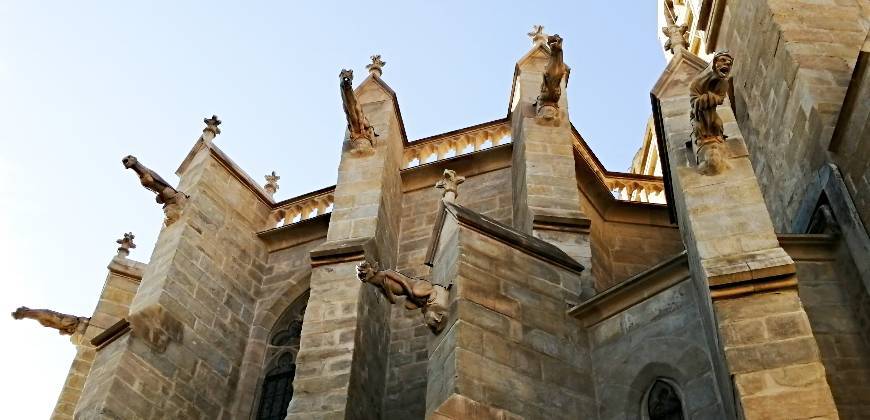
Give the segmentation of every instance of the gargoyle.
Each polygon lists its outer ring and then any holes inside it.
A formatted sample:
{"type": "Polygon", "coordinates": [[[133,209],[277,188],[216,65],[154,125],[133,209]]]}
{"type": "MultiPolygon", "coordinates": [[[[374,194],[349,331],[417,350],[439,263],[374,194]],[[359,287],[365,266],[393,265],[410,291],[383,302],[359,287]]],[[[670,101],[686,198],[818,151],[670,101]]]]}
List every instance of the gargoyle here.
{"type": "Polygon", "coordinates": [[[693,79],[690,85],[690,99],[691,109],[690,116],[693,128],[693,135],[696,147],[699,172],[706,174],[716,174],[725,169],[726,163],[722,155],[721,145],[725,140],[723,122],[717,111],[717,107],[723,103],[729,91],[733,57],[727,52],[716,52],[709,66],[693,79]]]}
{"type": "Polygon", "coordinates": [[[348,132],[350,132],[350,140],[353,147],[352,150],[358,153],[363,153],[373,150],[375,135],[374,128],[370,125],[352,88],[353,74],[353,70],[342,70],[340,74],[340,88],[344,111],[346,115],[348,132]]]}
{"type": "Polygon", "coordinates": [[[61,335],[71,335],[80,332],[84,332],[90,320],[88,317],[81,317],[59,313],[51,310],[43,309],[32,309],[22,306],[12,313],[12,317],[17,320],[27,318],[37,320],[41,325],[58,330],[61,335]]]}
{"type": "Polygon", "coordinates": [[[536,105],[538,116],[548,119],[555,118],[559,100],[561,96],[561,83],[563,78],[567,76],[570,70],[563,60],[562,38],[558,34],[547,37],[547,44],[549,48],[549,59],[544,71],[540,94],[537,100],[536,105]]]}
{"type": "Polygon", "coordinates": [[[178,191],[155,172],[138,162],[137,158],[129,154],[121,160],[125,168],[134,170],[139,177],[141,184],[147,189],[156,193],[156,203],[163,204],[163,208],[166,215],[166,224],[167,226],[174,222],[180,214],[180,208],[189,197],[185,194],[178,191]]]}
{"type": "Polygon", "coordinates": [[[425,280],[413,278],[393,270],[378,270],[377,263],[373,265],[364,261],[357,266],[357,276],[362,282],[372,284],[378,287],[391,304],[396,304],[396,296],[406,296],[405,308],[410,310],[421,309],[426,323],[435,334],[440,333],[444,326],[446,320],[448,300],[448,290],[440,285],[435,285],[425,280]]]}

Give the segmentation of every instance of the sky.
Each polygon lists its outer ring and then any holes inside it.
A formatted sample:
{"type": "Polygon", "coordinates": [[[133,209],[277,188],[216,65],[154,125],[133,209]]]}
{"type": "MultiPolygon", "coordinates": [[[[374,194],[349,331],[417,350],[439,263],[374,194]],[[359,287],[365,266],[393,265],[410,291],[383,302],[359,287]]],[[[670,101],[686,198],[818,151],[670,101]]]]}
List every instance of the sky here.
{"type": "MultiPolygon", "coordinates": [[[[0,1],[0,308],[10,312],[22,305],[84,316],[92,314],[107,273],[106,269],[124,232],[134,231],[138,246],[129,257],[147,263],[164,215],[132,172],[124,170],[120,159],[130,153],[172,183],[178,182],[174,172],[202,131],[202,119],[215,113],[224,121],[216,143],[256,181],[274,169],[281,176],[278,200],[334,184],[345,124],[336,77],[342,68],[352,68],[361,82],[371,54],[381,54],[386,63],[383,79],[396,91],[410,141],[506,116],[514,63],[532,47],[526,34],[534,23],[564,38],[565,61],[573,69],[567,91],[572,121],[608,169],[624,172],[640,144],[650,108],[649,91],[666,64],[656,37],[656,2],[522,1],[274,1],[241,2],[215,1],[0,1]]],[[[76,350],[67,338],[30,320],[16,321],[0,315],[3,418],[42,419],[50,416],[76,350]]]]}

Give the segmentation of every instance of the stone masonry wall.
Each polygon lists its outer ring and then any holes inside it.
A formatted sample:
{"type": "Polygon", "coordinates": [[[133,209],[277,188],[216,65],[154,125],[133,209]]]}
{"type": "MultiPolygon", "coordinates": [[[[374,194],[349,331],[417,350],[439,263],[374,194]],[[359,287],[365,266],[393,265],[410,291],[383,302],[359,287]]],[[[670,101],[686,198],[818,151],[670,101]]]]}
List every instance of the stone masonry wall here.
{"type": "Polygon", "coordinates": [[[703,322],[694,283],[687,279],[602,322],[589,329],[593,371],[598,402],[598,412],[600,420],[641,418],[642,400],[656,379],[664,378],[676,387],[683,400],[686,418],[695,419],[727,418],[716,379],[710,349],[712,345],[704,332],[709,326],[703,322]]]}
{"type": "MultiPolygon", "coordinates": [[[[787,232],[816,170],[828,159],[828,148],[859,52],[868,30],[862,22],[862,3],[867,6],[865,0],[798,0],[790,1],[768,0],[733,0],[726,3],[716,50],[728,49],[735,55],[734,86],[737,119],[751,154],[752,162],[777,231],[787,232]]],[[[858,197],[861,190],[867,192],[866,164],[845,176],[853,180],[852,195],[858,197]]],[[[867,217],[867,207],[863,207],[863,217],[867,217]]]]}
{"type": "Polygon", "coordinates": [[[261,285],[267,255],[265,246],[255,233],[267,224],[268,207],[232,175],[209,149],[201,149],[182,175],[179,190],[191,195],[179,220],[162,230],[131,308],[132,332],[99,352],[95,369],[89,378],[76,414],[79,418],[115,417],[120,418],[217,418],[230,415],[230,403],[238,381],[245,348],[253,319],[256,292],[261,285]],[[155,338],[169,339],[162,353],[155,338]],[[166,333],[177,328],[181,334],[166,333]]]}
{"type": "Polygon", "coordinates": [[[432,272],[436,282],[453,281],[449,319],[446,329],[430,341],[429,382],[427,388],[427,411],[439,419],[489,418],[560,419],[595,418],[595,402],[587,335],[576,320],[567,315],[564,284],[566,277],[577,277],[576,273],[566,270],[464,226],[459,226],[458,234],[443,234],[432,272]],[[466,415],[469,404],[462,404],[465,408],[452,405],[459,397],[472,405],[482,407],[491,415],[473,416],[466,415]]]}
{"type": "Polygon", "coordinates": [[[844,245],[841,240],[839,246],[832,244],[831,259],[818,259],[796,260],[799,278],[799,294],[809,318],[810,326],[818,344],[825,370],[841,419],[864,419],[870,411],[870,298],[844,245]]]}
{"type": "MultiPolygon", "coordinates": [[[[387,387],[384,402],[384,417],[391,419],[419,419],[425,415],[425,406],[427,352],[426,345],[431,333],[424,323],[420,312],[406,310],[400,303],[392,307],[390,355],[387,387]]],[[[398,270],[409,275],[418,276],[428,276],[429,268],[424,265],[425,253],[431,236],[442,192],[434,188],[426,188],[407,192],[403,196],[398,270]]],[[[459,204],[509,225],[511,221],[511,168],[506,168],[469,177],[460,187],[457,200],[459,204]]]]}

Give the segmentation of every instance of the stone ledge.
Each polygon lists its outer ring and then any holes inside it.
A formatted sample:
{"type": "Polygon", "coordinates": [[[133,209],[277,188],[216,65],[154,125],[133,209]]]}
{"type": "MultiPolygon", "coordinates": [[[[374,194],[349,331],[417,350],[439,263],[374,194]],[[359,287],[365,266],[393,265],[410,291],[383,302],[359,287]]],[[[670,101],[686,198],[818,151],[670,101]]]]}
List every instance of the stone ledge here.
{"type": "Polygon", "coordinates": [[[488,172],[511,167],[512,163],[513,142],[508,144],[497,145],[481,150],[463,154],[450,158],[406,168],[400,170],[403,186],[403,193],[431,187],[442,178],[444,169],[452,169],[468,178],[488,172]]]}
{"type": "Polygon", "coordinates": [[[443,225],[448,213],[454,217],[462,225],[501,242],[530,255],[555,264],[563,268],[576,273],[581,272],[586,268],[553,244],[515,230],[490,218],[477,213],[459,205],[442,201],[426,254],[425,264],[431,266],[434,262],[435,256],[443,225]]]}
{"type": "Polygon", "coordinates": [[[269,253],[293,247],[297,245],[326,237],[329,224],[331,217],[331,213],[327,213],[290,224],[258,232],[257,235],[266,245],[269,253]]]}
{"type": "Polygon", "coordinates": [[[836,242],[837,236],[829,234],[778,234],[777,237],[782,248],[796,261],[832,261],[836,260],[836,242]]]}
{"type": "Polygon", "coordinates": [[[98,351],[105,347],[109,344],[131,331],[130,323],[124,317],[117,322],[90,340],[91,345],[95,346],[97,351],[98,351]]]}
{"type": "Polygon", "coordinates": [[[580,320],[584,327],[590,327],[628,309],[669,288],[683,281],[687,280],[690,276],[687,253],[684,251],[598,294],[568,311],[569,315],[580,320]]]}
{"type": "Polygon", "coordinates": [[[741,282],[762,280],[768,278],[792,274],[796,271],[794,262],[788,254],[780,247],[709,259],[703,259],[701,263],[704,274],[710,287],[722,286],[741,282]]]}
{"type": "Polygon", "coordinates": [[[341,241],[331,241],[321,244],[310,252],[311,263],[312,267],[350,261],[361,261],[366,259],[366,256],[370,256],[373,260],[377,260],[377,248],[374,237],[363,238],[341,241]]]}
{"type": "Polygon", "coordinates": [[[118,256],[115,256],[110,262],[107,268],[111,273],[120,276],[130,278],[136,282],[140,282],[147,264],[118,256]]]}
{"type": "Polygon", "coordinates": [[[570,217],[535,213],[533,216],[532,225],[534,230],[547,230],[562,231],[584,233],[588,233],[591,225],[591,219],[584,217],[570,217]]]}

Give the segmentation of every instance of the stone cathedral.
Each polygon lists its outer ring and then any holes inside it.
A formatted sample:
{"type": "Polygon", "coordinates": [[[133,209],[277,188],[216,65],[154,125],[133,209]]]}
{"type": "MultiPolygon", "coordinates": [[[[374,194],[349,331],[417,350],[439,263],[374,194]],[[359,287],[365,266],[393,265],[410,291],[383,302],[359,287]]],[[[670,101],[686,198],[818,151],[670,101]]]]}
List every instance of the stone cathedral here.
{"type": "Polygon", "coordinates": [[[628,172],[606,170],[571,122],[566,88],[571,70],[561,51],[581,43],[533,27],[530,50],[515,63],[505,117],[413,141],[406,136],[398,96],[389,86],[381,56],[373,56],[365,78],[343,69],[337,82],[347,123],[335,185],[282,201],[273,199],[281,178],[273,171],[261,186],[218,147],[219,118],[205,118],[205,129],[177,170],[180,181],[175,187],[147,167],[149,156],[124,156],[117,170],[151,192],[167,217],[147,263],[130,259],[134,233],[122,236],[93,315],[79,316],[23,307],[12,313],[69,334],[78,351],[54,412],[55,419],[847,419],[870,418],[870,73],[870,3],[865,0],[664,0],[659,6],[659,38],[668,61],[650,92],[651,117],[628,172]]]}

